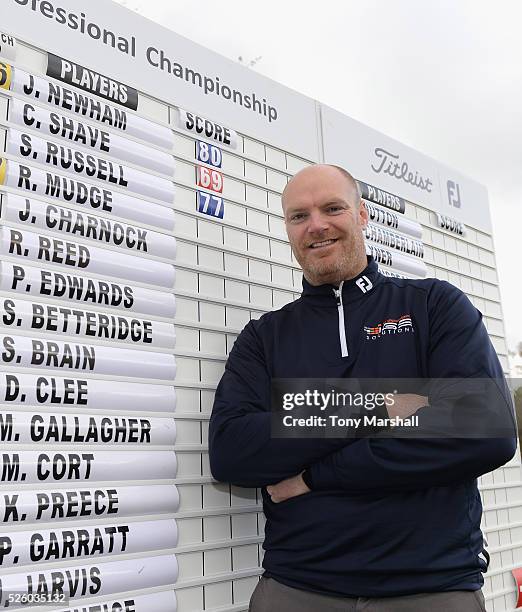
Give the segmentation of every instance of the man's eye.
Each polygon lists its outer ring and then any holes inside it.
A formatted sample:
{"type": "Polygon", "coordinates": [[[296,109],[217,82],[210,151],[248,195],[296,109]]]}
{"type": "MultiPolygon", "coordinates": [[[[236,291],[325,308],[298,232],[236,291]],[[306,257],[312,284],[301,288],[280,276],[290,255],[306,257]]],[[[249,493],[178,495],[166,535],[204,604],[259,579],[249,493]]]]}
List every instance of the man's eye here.
{"type": "Polygon", "coordinates": [[[291,221],[297,221],[301,220],[306,216],[302,213],[298,213],[291,216],[291,221]]]}
{"type": "Polygon", "coordinates": [[[340,206],[332,206],[328,208],[328,211],[333,212],[337,212],[342,210],[342,207],[340,206]]]}

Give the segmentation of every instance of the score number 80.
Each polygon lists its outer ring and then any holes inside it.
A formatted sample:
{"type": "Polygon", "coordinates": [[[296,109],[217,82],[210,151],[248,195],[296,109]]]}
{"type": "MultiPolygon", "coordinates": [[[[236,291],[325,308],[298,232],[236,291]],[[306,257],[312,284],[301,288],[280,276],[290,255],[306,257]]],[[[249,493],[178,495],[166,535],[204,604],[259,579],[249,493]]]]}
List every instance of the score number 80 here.
{"type": "Polygon", "coordinates": [[[221,149],[215,146],[199,140],[195,142],[196,148],[196,159],[201,162],[205,164],[210,165],[217,168],[221,168],[222,164],[222,153],[221,149]]]}

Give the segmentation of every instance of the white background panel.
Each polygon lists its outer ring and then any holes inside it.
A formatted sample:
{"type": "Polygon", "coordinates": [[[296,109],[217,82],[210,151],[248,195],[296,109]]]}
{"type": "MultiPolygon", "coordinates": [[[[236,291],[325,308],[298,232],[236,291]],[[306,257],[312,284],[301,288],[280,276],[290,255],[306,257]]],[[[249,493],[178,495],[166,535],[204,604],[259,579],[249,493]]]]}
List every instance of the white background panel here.
{"type": "Polygon", "coordinates": [[[195,587],[189,587],[176,590],[176,594],[178,605],[178,611],[187,610],[204,610],[204,586],[197,586],[195,587]]]}
{"type": "MultiPolygon", "coordinates": [[[[185,420],[180,419],[176,420],[178,432],[177,440],[179,444],[202,444],[201,433],[201,426],[199,422],[193,419],[185,420]]],[[[200,458],[198,453],[198,459],[200,458]]]]}
{"type": "Polygon", "coordinates": [[[197,229],[197,234],[198,238],[207,241],[212,242],[220,246],[224,245],[223,244],[223,231],[228,228],[223,228],[219,225],[199,219],[198,218],[197,229]]]}
{"type": "MultiPolygon", "coordinates": [[[[226,176],[224,183],[223,188],[221,195],[227,200],[228,199],[237,201],[242,202],[245,200],[245,188],[244,183],[226,176]]],[[[225,202],[225,213],[228,216],[227,212],[228,202],[225,202]]]]}
{"type": "Polygon", "coordinates": [[[252,576],[254,577],[241,578],[233,581],[234,589],[234,597],[236,602],[245,603],[248,607],[248,602],[251,594],[257,585],[258,583],[258,576],[252,576]]]}
{"type": "Polygon", "coordinates": [[[241,156],[236,153],[231,153],[224,148],[222,153],[223,157],[222,168],[228,173],[238,175],[242,175],[244,172],[244,161],[241,156]]]}
{"type": "Polygon", "coordinates": [[[284,152],[280,150],[275,149],[271,147],[265,146],[265,155],[267,163],[273,166],[277,167],[282,170],[286,170],[286,161],[284,152]]]}
{"type": "Polygon", "coordinates": [[[265,157],[264,149],[265,149],[263,142],[258,141],[252,139],[245,136],[243,140],[243,151],[245,156],[253,158],[259,160],[264,161],[265,157]]]}
{"type": "Polygon", "coordinates": [[[232,582],[221,582],[217,583],[204,585],[205,595],[205,600],[212,601],[217,606],[225,606],[228,604],[232,604],[232,582]]]}
{"type": "Polygon", "coordinates": [[[249,161],[245,161],[245,176],[246,180],[253,183],[262,184],[266,184],[266,170],[264,166],[249,161]]]}
{"type": "Polygon", "coordinates": [[[194,157],[195,146],[193,138],[187,135],[173,132],[173,139],[174,145],[173,147],[176,154],[188,158],[194,157]]]}
{"type": "Polygon", "coordinates": [[[304,159],[293,156],[287,154],[286,157],[287,169],[289,173],[293,175],[310,164],[311,162],[304,159]]]}
{"type": "Polygon", "coordinates": [[[6,33],[2,32],[0,34],[0,56],[4,59],[13,61],[16,57],[17,43],[15,38],[6,33]]]}
{"type": "Polygon", "coordinates": [[[270,189],[275,190],[281,192],[285,187],[287,183],[287,175],[270,169],[267,169],[266,173],[267,179],[267,184],[270,189]]]}
{"type": "Polygon", "coordinates": [[[281,196],[272,192],[268,192],[268,208],[273,211],[281,214],[282,212],[281,196]]]}
{"type": "Polygon", "coordinates": [[[184,161],[180,161],[177,163],[176,174],[176,180],[189,186],[195,186],[195,178],[196,176],[194,163],[184,161]]]}

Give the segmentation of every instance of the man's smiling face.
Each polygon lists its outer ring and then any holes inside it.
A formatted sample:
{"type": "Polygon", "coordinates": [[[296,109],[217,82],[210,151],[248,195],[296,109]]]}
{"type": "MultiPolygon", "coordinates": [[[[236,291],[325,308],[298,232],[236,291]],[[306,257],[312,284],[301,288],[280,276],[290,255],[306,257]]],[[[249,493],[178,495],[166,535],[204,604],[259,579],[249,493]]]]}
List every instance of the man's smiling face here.
{"type": "Polygon", "coordinates": [[[353,182],[338,169],[327,165],[314,165],[306,168],[295,175],[284,190],[282,200],[287,234],[295,257],[301,266],[307,280],[314,286],[328,283],[338,285],[340,281],[357,276],[367,265],[363,234],[363,230],[368,222],[368,214],[364,205],[360,200],[353,182]]]}

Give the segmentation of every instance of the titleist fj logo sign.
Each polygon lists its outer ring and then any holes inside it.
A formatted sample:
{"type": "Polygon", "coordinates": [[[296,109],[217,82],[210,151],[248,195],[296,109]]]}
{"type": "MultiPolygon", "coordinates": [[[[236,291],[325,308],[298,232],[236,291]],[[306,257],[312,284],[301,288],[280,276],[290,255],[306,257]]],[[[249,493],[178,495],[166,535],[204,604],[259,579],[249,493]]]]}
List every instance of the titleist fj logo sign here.
{"type": "Polygon", "coordinates": [[[371,166],[372,170],[378,174],[382,173],[387,174],[397,179],[431,193],[433,184],[432,180],[428,177],[424,177],[417,171],[411,170],[407,161],[402,161],[399,155],[388,151],[382,148],[378,147],[374,149],[376,159],[371,166]]]}

